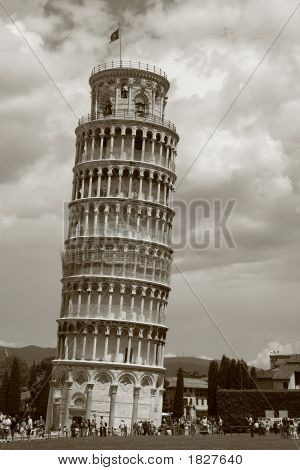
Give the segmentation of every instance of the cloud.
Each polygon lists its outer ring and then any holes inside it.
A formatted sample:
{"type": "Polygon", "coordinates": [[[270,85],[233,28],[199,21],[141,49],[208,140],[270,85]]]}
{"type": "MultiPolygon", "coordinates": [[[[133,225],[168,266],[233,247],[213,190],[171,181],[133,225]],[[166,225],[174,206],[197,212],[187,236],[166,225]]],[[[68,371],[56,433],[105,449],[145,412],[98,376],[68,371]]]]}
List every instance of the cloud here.
{"type": "Polygon", "coordinates": [[[262,351],[258,353],[256,358],[248,362],[249,365],[259,368],[266,369],[270,369],[270,354],[274,351],[279,351],[279,354],[291,354],[300,352],[300,341],[292,343],[287,343],[283,344],[275,340],[276,341],[269,342],[266,348],[262,350],[262,351]]]}
{"type": "Polygon", "coordinates": [[[208,360],[211,360],[209,361],[213,360],[213,358],[206,355],[199,355],[201,356],[197,356],[197,358],[208,360]]]}
{"type": "Polygon", "coordinates": [[[4,347],[8,347],[15,348],[26,346],[26,344],[22,343],[18,343],[8,342],[1,340],[0,341],[0,346],[4,347]]]}
{"type": "MultiPolygon", "coordinates": [[[[212,246],[205,250],[196,249],[189,243],[176,251],[175,260],[182,271],[189,273],[200,292],[213,307],[218,296],[220,320],[230,318],[228,326],[237,327],[237,320],[243,316],[245,302],[240,301],[241,291],[247,300],[248,314],[259,311],[261,320],[275,325],[271,335],[284,344],[286,321],[277,302],[273,305],[274,287],[285,302],[285,314],[289,319],[289,327],[298,320],[294,302],[298,290],[300,253],[299,238],[300,176],[298,119],[300,111],[300,58],[297,20],[293,18],[202,153],[182,184],[180,180],[251,73],[295,5],[292,0],[242,2],[235,0],[224,2],[187,0],[183,3],[176,0],[123,1],[120,9],[120,1],[76,0],[70,2],[29,0],[25,5],[19,0],[12,0],[10,6],[18,25],[76,114],[87,114],[90,100],[88,80],[91,68],[98,63],[118,59],[119,47],[118,43],[108,44],[109,35],[118,19],[122,21],[123,57],[151,63],[165,68],[171,83],[166,117],[176,123],[180,138],[177,163],[178,185],[175,198],[183,201],[204,200],[212,203],[215,199],[236,201],[235,209],[230,217],[229,226],[236,244],[235,251],[223,246],[217,250],[212,246]],[[269,299],[261,305],[259,296],[269,299]]],[[[0,145],[1,159],[0,186],[0,231],[4,281],[7,293],[15,292],[15,272],[22,287],[26,279],[26,287],[20,296],[4,295],[1,321],[5,328],[5,337],[16,337],[12,323],[13,313],[22,311],[21,323],[30,344],[37,336],[48,344],[49,332],[55,337],[55,320],[58,310],[60,269],[58,252],[61,247],[63,216],[62,203],[70,198],[76,119],[8,18],[2,14],[0,36],[2,46],[0,88],[1,111],[0,145]],[[44,312],[45,329],[39,332],[40,312],[44,312]],[[26,331],[29,316],[33,321],[26,331]],[[49,296],[45,312],[45,295],[49,296]],[[29,270],[32,282],[27,281],[29,270]]],[[[198,305],[192,302],[192,293],[186,291],[181,311],[176,300],[169,315],[171,350],[177,350],[179,340],[189,344],[189,355],[199,350],[197,330],[199,326],[198,305]],[[175,339],[177,331],[182,331],[182,309],[194,318],[193,341],[187,326],[183,337],[175,339]]],[[[240,355],[252,357],[270,338],[256,338],[254,325],[245,332],[242,324],[235,338],[244,345],[240,355]],[[247,339],[250,331],[255,338],[250,345],[247,339]]],[[[194,219],[186,228],[188,242],[191,234],[199,235],[208,227],[214,237],[213,220],[194,219]]],[[[221,356],[224,345],[216,341],[206,344],[208,356],[221,356]]],[[[177,228],[182,220],[179,214],[174,224],[177,228]]]]}

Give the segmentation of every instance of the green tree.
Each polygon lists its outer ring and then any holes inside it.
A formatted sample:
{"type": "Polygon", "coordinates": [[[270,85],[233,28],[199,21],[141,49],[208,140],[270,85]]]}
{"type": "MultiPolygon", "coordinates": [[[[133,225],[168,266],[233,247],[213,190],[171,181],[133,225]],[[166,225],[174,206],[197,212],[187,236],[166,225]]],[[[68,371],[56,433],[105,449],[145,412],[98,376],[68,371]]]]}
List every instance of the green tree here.
{"type": "Polygon", "coordinates": [[[235,383],[236,365],[236,361],[233,357],[233,359],[231,359],[229,369],[229,375],[228,380],[230,390],[235,388],[235,383]]]}
{"type": "Polygon", "coordinates": [[[43,416],[45,419],[47,411],[48,399],[50,387],[50,383],[49,383],[51,375],[52,369],[52,358],[50,359],[45,359],[40,365],[43,372],[43,378],[40,387],[36,405],[36,417],[43,416]]]}
{"type": "Polygon", "coordinates": [[[244,389],[249,389],[249,378],[250,380],[248,366],[246,362],[245,362],[242,358],[240,362],[241,364],[241,388],[244,389]]]}
{"type": "Polygon", "coordinates": [[[49,382],[50,380],[52,369],[52,358],[47,358],[37,365],[36,366],[36,379],[32,385],[30,389],[30,399],[27,404],[32,411],[34,418],[39,418],[37,417],[42,416],[45,418],[47,410],[48,399],[50,386],[49,382]]]}
{"type": "MultiPolygon", "coordinates": [[[[18,357],[20,370],[21,380],[21,387],[26,387],[28,386],[29,372],[29,368],[26,362],[18,357]]],[[[10,356],[4,360],[0,361],[0,370],[4,370],[6,369],[11,370],[14,358],[14,356],[10,356]]]]}
{"type": "Polygon", "coordinates": [[[7,411],[10,415],[14,415],[18,414],[20,410],[21,396],[21,380],[20,367],[18,358],[14,357],[11,370],[9,381],[8,394],[7,407],[7,411]]]}
{"type": "Polygon", "coordinates": [[[177,380],[174,399],[173,408],[173,416],[176,418],[181,418],[184,414],[184,379],[183,369],[179,368],[177,372],[177,380]]]}
{"type": "Polygon", "coordinates": [[[7,413],[8,401],[9,381],[9,373],[7,368],[3,377],[1,386],[0,391],[0,412],[4,413],[5,414],[7,413]]]}
{"type": "Polygon", "coordinates": [[[208,414],[211,416],[217,416],[217,393],[219,377],[219,369],[218,362],[214,360],[210,362],[208,373],[208,414]]]}
{"type": "Polygon", "coordinates": [[[166,378],[164,381],[164,389],[163,400],[162,411],[166,413],[168,413],[170,410],[170,402],[169,395],[167,391],[168,386],[169,384],[169,382],[166,378]]]}
{"type": "Polygon", "coordinates": [[[235,377],[234,388],[237,389],[241,389],[242,387],[242,367],[241,362],[239,359],[236,363],[235,368],[235,377]]]}
{"type": "Polygon", "coordinates": [[[230,379],[230,359],[223,355],[221,361],[219,369],[219,385],[220,389],[226,389],[231,388],[230,379]]]}
{"type": "Polygon", "coordinates": [[[35,363],[35,361],[32,366],[30,368],[30,374],[29,378],[28,387],[29,389],[36,383],[37,379],[37,367],[35,363]]]}

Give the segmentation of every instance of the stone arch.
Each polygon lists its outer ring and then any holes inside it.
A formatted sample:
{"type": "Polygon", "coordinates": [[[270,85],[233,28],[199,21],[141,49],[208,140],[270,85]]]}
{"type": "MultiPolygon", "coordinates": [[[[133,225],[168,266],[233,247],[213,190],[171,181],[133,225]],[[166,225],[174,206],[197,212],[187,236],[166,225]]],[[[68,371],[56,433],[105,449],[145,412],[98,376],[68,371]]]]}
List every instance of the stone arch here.
{"type": "Polygon", "coordinates": [[[122,373],[118,378],[118,382],[119,386],[123,384],[125,389],[127,387],[130,386],[128,385],[135,386],[136,384],[136,379],[134,375],[130,373],[122,373]]]}
{"type": "Polygon", "coordinates": [[[71,398],[71,403],[75,408],[84,409],[85,409],[86,403],[86,399],[83,393],[77,392],[73,394],[71,398]]]}
{"type": "Polygon", "coordinates": [[[68,378],[68,370],[66,369],[61,369],[57,370],[54,370],[53,374],[52,375],[53,380],[56,380],[58,385],[63,386],[66,382],[68,378]]]}
{"type": "Polygon", "coordinates": [[[88,379],[89,379],[87,371],[83,369],[80,369],[74,372],[74,374],[73,379],[76,384],[81,387],[87,383],[88,383],[88,379]]]}
{"type": "Polygon", "coordinates": [[[107,385],[108,383],[109,387],[113,382],[113,378],[110,374],[110,373],[105,371],[101,371],[96,374],[94,379],[95,383],[99,384],[100,387],[103,387],[107,385]]]}
{"type": "Polygon", "coordinates": [[[140,384],[142,388],[151,387],[153,386],[153,378],[149,375],[144,375],[141,377],[140,384]]]}
{"type": "Polygon", "coordinates": [[[112,114],[113,108],[112,110],[113,104],[113,94],[111,89],[107,88],[102,88],[99,98],[101,111],[102,111],[103,115],[108,115],[112,114]]]}
{"type": "Polygon", "coordinates": [[[139,89],[135,94],[134,99],[135,107],[135,111],[137,115],[142,116],[148,113],[149,112],[149,108],[150,100],[149,96],[145,89],[139,89]]]}

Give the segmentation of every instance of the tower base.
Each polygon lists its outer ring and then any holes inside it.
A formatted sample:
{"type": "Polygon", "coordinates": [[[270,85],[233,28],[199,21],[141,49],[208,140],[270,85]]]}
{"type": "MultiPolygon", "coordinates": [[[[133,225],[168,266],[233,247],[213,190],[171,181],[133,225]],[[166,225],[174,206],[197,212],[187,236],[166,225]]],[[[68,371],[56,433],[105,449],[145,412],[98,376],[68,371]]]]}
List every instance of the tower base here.
{"type": "Polygon", "coordinates": [[[54,367],[50,387],[46,426],[46,430],[57,430],[66,426],[68,430],[74,420],[78,424],[83,420],[94,420],[99,428],[101,418],[106,423],[108,431],[117,430],[121,427],[121,421],[125,422],[128,432],[132,431],[133,425],[139,421],[149,421],[157,427],[161,424],[163,393],[164,368],[146,367],[128,364],[94,364],[74,365],[67,361],[57,361],[53,361],[54,367]]]}

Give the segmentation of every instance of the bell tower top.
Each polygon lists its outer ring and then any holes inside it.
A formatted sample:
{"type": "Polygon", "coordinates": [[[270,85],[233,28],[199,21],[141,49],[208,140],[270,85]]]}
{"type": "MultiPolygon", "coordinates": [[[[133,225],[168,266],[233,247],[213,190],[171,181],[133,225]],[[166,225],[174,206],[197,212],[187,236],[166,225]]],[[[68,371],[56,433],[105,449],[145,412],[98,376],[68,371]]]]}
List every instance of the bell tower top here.
{"type": "Polygon", "coordinates": [[[167,102],[167,94],[170,85],[166,75],[160,68],[139,62],[125,61],[111,62],[94,67],[91,74],[89,81],[91,88],[91,115],[99,116],[100,115],[107,116],[111,115],[120,116],[124,114],[136,116],[142,118],[150,115],[159,119],[164,119],[165,109],[167,102]]]}

